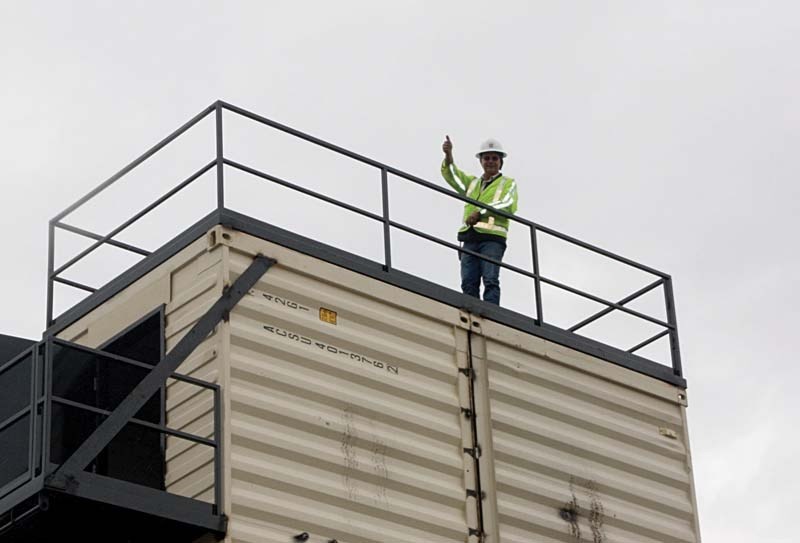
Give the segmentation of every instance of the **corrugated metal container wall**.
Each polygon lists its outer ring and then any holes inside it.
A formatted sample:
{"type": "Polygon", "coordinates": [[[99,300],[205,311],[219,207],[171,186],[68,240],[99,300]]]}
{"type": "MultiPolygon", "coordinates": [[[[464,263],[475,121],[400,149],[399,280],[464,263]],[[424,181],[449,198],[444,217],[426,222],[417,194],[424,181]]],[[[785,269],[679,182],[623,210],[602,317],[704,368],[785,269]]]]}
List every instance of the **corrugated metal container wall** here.
{"type": "MultiPolygon", "coordinates": [[[[139,279],[124,290],[59,333],[58,337],[94,348],[118,334],[161,305],[165,305],[166,343],[167,353],[176,344],[197,320],[221,296],[223,285],[223,263],[224,247],[217,246],[214,239],[204,236],[188,246],[159,267],[139,279]]],[[[213,450],[209,447],[171,436],[166,439],[166,488],[171,493],[213,502],[213,450]]],[[[213,397],[210,392],[189,384],[168,380],[166,397],[166,423],[169,428],[213,439],[213,397]]],[[[213,383],[220,383],[219,345],[223,335],[217,331],[206,339],[178,369],[180,373],[213,383]]]]}
{"type": "Polygon", "coordinates": [[[502,543],[557,542],[672,543],[700,541],[685,419],[685,391],[676,387],[494,323],[475,319],[481,334],[472,335],[473,362],[483,378],[476,401],[491,413],[489,423],[479,430],[480,440],[487,443],[486,434],[491,431],[491,448],[486,448],[482,463],[482,478],[494,476],[497,480],[486,483],[496,487],[496,523],[502,543]]]}
{"type": "MultiPolygon", "coordinates": [[[[95,347],[165,303],[167,349],[171,348],[260,252],[278,261],[177,371],[221,385],[224,411],[224,509],[230,520],[226,543],[285,543],[305,531],[310,541],[369,542],[478,542],[469,532],[483,523],[487,543],[574,542],[613,543],[700,542],[685,416],[685,390],[511,328],[462,313],[457,309],[246,234],[219,226],[60,333],[60,337],[95,347]],[[475,461],[468,453],[480,448],[481,507],[468,493],[476,489],[475,461]]],[[[213,473],[210,449],[170,437],[167,442],[167,484],[170,491],[212,502],[213,473]]],[[[168,426],[211,438],[213,420],[210,397],[181,383],[167,384],[168,426]]]]}
{"type": "Polygon", "coordinates": [[[256,543],[289,541],[297,533],[309,532],[311,541],[373,542],[378,541],[431,542],[465,542],[470,524],[464,479],[475,476],[463,453],[463,424],[454,331],[459,311],[242,234],[235,234],[232,245],[247,252],[230,251],[232,280],[248,266],[255,252],[264,252],[278,261],[232,313],[230,361],[231,505],[230,541],[256,543]]]}
{"type": "MultiPolygon", "coordinates": [[[[204,251],[170,274],[170,301],[166,307],[166,353],[170,351],[221,295],[225,281],[224,247],[215,246],[215,239],[205,239],[204,251]]],[[[214,450],[210,447],[168,435],[166,447],[166,488],[167,492],[214,503],[214,450]]],[[[211,391],[191,384],[168,379],[166,395],[167,427],[210,439],[214,438],[214,397],[211,391]]],[[[219,355],[227,338],[221,324],[192,353],[177,369],[177,373],[226,387],[227,361],[219,355]]]]}

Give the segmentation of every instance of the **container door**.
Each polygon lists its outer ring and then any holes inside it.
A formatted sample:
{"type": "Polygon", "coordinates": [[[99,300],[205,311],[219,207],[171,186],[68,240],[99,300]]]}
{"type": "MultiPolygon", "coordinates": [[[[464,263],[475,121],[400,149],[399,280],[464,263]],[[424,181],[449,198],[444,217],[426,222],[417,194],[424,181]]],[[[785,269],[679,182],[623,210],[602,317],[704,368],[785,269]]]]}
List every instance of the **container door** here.
{"type": "Polygon", "coordinates": [[[230,368],[230,542],[285,541],[368,543],[382,542],[413,543],[478,543],[469,533],[480,526],[472,494],[477,490],[471,449],[473,444],[469,385],[467,327],[459,325],[458,311],[448,312],[447,319],[417,310],[421,303],[393,304],[278,265],[231,311],[230,368]]]}
{"type": "Polygon", "coordinates": [[[472,365],[475,372],[476,435],[481,448],[480,473],[483,524],[487,542],[528,543],[532,541],[612,543],[694,543],[700,541],[684,413],[686,391],[632,371],[526,334],[473,318],[470,346],[472,365]]]}

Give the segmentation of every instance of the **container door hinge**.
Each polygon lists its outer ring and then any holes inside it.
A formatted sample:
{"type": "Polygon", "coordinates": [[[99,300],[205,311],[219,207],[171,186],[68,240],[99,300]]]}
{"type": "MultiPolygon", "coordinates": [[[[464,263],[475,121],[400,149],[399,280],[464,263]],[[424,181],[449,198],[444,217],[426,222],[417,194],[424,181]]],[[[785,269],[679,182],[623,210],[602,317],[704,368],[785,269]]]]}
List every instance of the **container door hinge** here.
{"type": "Polygon", "coordinates": [[[481,451],[479,446],[475,446],[474,448],[465,448],[464,447],[463,452],[468,454],[474,458],[476,459],[480,458],[481,454],[481,451]]]}
{"type": "Polygon", "coordinates": [[[473,418],[474,414],[472,410],[471,409],[462,407],[461,409],[461,413],[465,416],[465,418],[469,419],[473,418]]]}
{"type": "MultiPolygon", "coordinates": [[[[465,494],[469,497],[473,497],[477,499],[478,497],[478,491],[474,489],[467,489],[465,494]]],[[[486,498],[486,494],[483,490],[480,493],[480,499],[482,500],[486,498]]]]}
{"type": "Polygon", "coordinates": [[[471,368],[459,368],[458,371],[467,377],[472,379],[474,380],[475,375],[471,368]]]}
{"type": "Polygon", "coordinates": [[[482,530],[478,529],[470,528],[468,530],[468,536],[470,537],[474,536],[479,538],[479,541],[483,541],[484,539],[485,534],[482,530]]]}

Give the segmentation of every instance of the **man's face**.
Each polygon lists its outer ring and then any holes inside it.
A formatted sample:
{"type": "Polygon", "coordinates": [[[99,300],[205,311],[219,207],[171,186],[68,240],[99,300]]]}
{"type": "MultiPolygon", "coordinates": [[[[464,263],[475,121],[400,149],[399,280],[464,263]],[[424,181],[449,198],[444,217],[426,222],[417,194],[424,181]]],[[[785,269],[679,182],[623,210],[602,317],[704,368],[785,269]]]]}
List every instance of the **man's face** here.
{"type": "Polygon", "coordinates": [[[494,176],[499,172],[500,168],[501,160],[501,156],[497,153],[491,152],[487,152],[480,155],[480,161],[483,168],[485,174],[489,176],[494,176]]]}

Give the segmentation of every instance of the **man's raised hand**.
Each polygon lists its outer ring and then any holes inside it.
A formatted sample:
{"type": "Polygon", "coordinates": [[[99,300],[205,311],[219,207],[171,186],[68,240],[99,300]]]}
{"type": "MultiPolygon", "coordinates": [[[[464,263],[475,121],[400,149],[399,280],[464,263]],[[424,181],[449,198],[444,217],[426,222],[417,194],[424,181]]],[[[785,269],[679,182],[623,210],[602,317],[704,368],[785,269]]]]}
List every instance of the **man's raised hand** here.
{"type": "Polygon", "coordinates": [[[446,139],[442,145],[442,149],[445,155],[445,161],[448,165],[453,163],[453,159],[452,154],[453,145],[448,135],[446,135],[446,139]]]}

